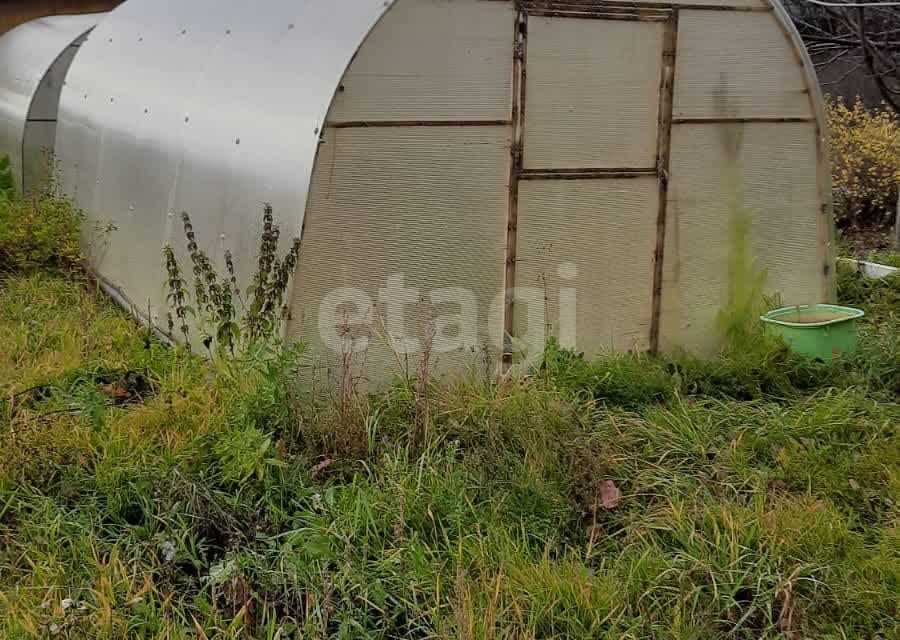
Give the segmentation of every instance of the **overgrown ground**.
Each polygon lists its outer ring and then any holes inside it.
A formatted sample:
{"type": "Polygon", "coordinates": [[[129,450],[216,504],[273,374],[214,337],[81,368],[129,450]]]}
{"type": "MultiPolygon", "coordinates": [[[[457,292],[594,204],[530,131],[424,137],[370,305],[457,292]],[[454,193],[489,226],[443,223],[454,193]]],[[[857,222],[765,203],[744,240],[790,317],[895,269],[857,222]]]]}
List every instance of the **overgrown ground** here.
{"type": "Polygon", "coordinates": [[[84,282],[40,268],[0,279],[0,638],[88,638],[900,638],[900,280],[869,282],[842,274],[841,298],[868,310],[859,358],[827,367],[792,358],[779,349],[742,350],[709,362],[617,358],[591,363],[551,348],[546,372],[497,384],[473,378],[434,385],[425,397],[403,383],[351,407],[309,396],[297,383],[295,354],[217,369],[154,341],[84,282]]]}
{"type": "Polygon", "coordinates": [[[0,462],[0,618],[3,637],[260,637],[572,637],[897,637],[900,596],[900,495],[898,282],[866,283],[845,274],[841,294],[870,311],[860,359],[842,366],[814,366],[778,353],[731,355],[708,364],[624,358],[590,364],[557,351],[545,376],[495,385],[473,380],[431,388],[426,424],[419,399],[402,384],[344,415],[291,384],[293,359],[217,377],[201,362],[157,344],[82,282],[40,271],[4,279],[0,296],[0,378],[4,399],[0,411],[4,455],[0,462]]]}

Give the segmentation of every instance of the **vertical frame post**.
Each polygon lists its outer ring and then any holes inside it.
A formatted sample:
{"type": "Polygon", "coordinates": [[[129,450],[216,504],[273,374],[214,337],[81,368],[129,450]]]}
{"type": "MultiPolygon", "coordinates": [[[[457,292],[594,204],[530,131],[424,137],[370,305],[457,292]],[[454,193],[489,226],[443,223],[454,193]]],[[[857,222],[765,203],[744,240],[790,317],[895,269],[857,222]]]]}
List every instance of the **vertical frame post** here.
{"type": "Polygon", "coordinates": [[[659,352],[666,234],[669,192],[674,95],[678,32],[678,9],[673,9],[671,16],[664,26],[662,52],[663,56],[659,95],[659,111],[657,145],[657,167],[659,190],[659,200],[654,257],[652,303],[650,335],[650,352],[655,353],[659,352]]]}
{"type": "Polygon", "coordinates": [[[524,144],[526,79],[527,35],[528,26],[526,13],[519,8],[515,18],[512,93],[512,131],[510,149],[509,200],[506,242],[505,287],[502,366],[504,372],[510,368],[513,359],[512,340],[515,329],[514,311],[516,278],[519,185],[524,163],[524,144]]]}

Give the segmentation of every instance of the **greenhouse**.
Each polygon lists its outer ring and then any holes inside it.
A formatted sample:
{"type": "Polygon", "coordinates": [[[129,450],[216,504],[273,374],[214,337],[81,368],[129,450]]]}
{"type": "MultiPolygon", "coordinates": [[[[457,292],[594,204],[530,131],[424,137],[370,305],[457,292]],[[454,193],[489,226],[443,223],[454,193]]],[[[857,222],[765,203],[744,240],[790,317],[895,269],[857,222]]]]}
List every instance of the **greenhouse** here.
{"type": "Polygon", "coordinates": [[[326,367],[347,366],[346,349],[364,352],[361,375],[378,380],[436,343],[433,365],[444,372],[483,362],[529,360],[550,336],[591,355],[611,351],[712,351],[717,345],[716,317],[735,295],[736,279],[756,279],[788,305],[832,300],[830,185],[821,97],[811,63],[778,0],[696,0],[681,2],[578,0],[266,0],[129,0],[102,17],[41,19],[0,37],[0,148],[25,175],[24,188],[36,185],[30,169],[52,150],[61,188],[89,217],[84,240],[95,272],[109,292],[141,318],[166,331],[165,246],[185,249],[181,212],[189,212],[201,246],[218,265],[230,250],[240,278],[249,278],[257,261],[263,203],[271,204],[284,243],[300,238],[299,258],[292,281],[285,337],[304,342],[326,367]]]}

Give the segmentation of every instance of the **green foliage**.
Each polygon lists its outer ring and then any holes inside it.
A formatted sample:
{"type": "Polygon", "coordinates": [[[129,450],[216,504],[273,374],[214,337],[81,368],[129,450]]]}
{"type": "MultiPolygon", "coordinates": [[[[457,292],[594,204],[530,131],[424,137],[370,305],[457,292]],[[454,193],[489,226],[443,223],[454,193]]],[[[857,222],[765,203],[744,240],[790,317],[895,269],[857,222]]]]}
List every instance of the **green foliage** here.
{"type": "Polygon", "coordinates": [[[838,293],[842,303],[860,308],[866,312],[866,321],[860,325],[861,342],[858,356],[854,359],[855,369],[858,376],[857,384],[864,384],[872,390],[880,390],[894,398],[900,397],[900,341],[897,337],[900,333],[900,275],[876,279],[865,278],[854,269],[840,264],[838,272],[838,293]]]}
{"type": "Polygon", "coordinates": [[[838,294],[842,303],[852,305],[863,309],[871,319],[889,323],[897,321],[900,314],[900,274],[894,274],[890,276],[881,278],[866,278],[851,266],[840,264],[838,270],[838,294]]]}
{"type": "Polygon", "coordinates": [[[896,251],[876,251],[869,254],[868,261],[884,265],[900,268],[900,252],[896,251]]]}
{"type": "Polygon", "coordinates": [[[10,160],[8,154],[0,154],[0,199],[4,198],[9,199],[13,197],[15,193],[15,188],[10,160]]]}
{"type": "MultiPolygon", "coordinates": [[[[560,349],[553,341],[548,345],[541,375],[557,389],[565,390],[579,397],[589,397],[608,406],[632,409],[659,403],[672,402],[681,395],[700,395],[734,400],[789,399],[806,392],[835,384],[848,383],[861,373],[856,361],[830,364],[813,361],[791,352],[780,343],[767,341],[760,337],[756,344],[744,349],[730,348],[715,357],[702,359],[691,356],[612,355],[595,361],[587,361],[583,355],[560,349]]],[[[869,364],[879,360],[876,353],[869,364]]]]}
{"type": "Polygon", "coordinates": [[[559,388],[586,393],[590,397],[609,405],[632,409],[668,400],[674,396],[677,384],[673,375],[675,371],[662,359],[644,355],[611,355],[595,362],[588,361],[583,355],[561,348],[556,340],[551,338],[546,347],[541,372],[559,388]]]}
{"type": "Polygon", "coordinates": [[[896,283],[859,281],[841,273],[841,296],[867,309],[860,359],[830,366],[798,360],[776,347],[751,354],[727,350],[711,361],[626,355],[594,362],[550,344],[543,371],[529,379],[441,381],[428,388],[428,425],[421,431],[420,398],[404,383],[361,400],[348,415],[326,398],[314,397],[298,382],[303,354],[262,344],[241,354],[226,370],[159,344],[84,285],[39,272],[8,276],[0,287],[0,527],[0,636],[9,638],[134,639],[437,638],[890,638],[899,631],[900,538],[897,532],[900,498],[900,406],[874,373],[896,365],[896,283]]]}
{"type": "Polygon", "coordinates": [[[83,213],[67,199],[50,195],[39,196],[7,194],[0,197],[0,273],[47,268],[72,269],[80,265],[81,259],[79,236],[83,218],[83,213]]]}

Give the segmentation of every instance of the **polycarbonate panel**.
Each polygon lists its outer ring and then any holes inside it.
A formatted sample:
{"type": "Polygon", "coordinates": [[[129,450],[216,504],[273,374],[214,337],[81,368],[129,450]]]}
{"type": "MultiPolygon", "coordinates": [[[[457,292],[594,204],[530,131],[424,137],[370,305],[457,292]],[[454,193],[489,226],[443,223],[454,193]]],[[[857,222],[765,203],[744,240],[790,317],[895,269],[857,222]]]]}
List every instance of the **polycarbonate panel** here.
{"type": "Polygon", "coordinates": [[[353,376],[375,383],[407,370],[417,372],[422,352],[395,355],[386,334],[400,336],[387,308],[399,304],[406,336],[423,344],[428,321],[462,313],[471,306],[474,322],[449,335],[439,334],[435,341],[459,339],[458,349],[432,353],[431,364],[435,373],[475,366],[487,359],[496,364],[501,346],[508,189],[509,127],[431,126],[328,129],[314,175],[294,293],[289,337],[305,341],[319,368],[333,376],[341,373],[342,351],[329,346],[329,336],[334,337],[345,317],[320,314],[334,308],[328,297],[346,287],[357,289],[372,302],[356,312],[372,311],[368,325],[346,317],[354,338],[368,338],[368,345],[353,357],[353,376]],[[417,290],[405,304],[394,293],[379,293],[396,277],[408,288],[417,290]],[[441,294],[461,303],[442,301],[441,294]]]}
{"type": "Polygon", "coordinates": [[[510,118],[513,41],[515,11],[512,2],[498,2],[494,0],[408,0],[399,2],[383,20],[361,48],[344,78],[328,118],[335,122],[358,121],[410,121],[433,120],[451,121],[482,120],[506,120],[510,118]]]}
{"type": "Polygon", "coordinates": [[[529,17],[528,27],[524,165],[526,169],[553,168],[598,168],[653,167],[656,163],[657,128],[663,28],[662,23],[613,20],[529,17]]]}
{"type": "Polygon", "coordinates": [[[168,242],[182,250],[184,239],[178,214],[186,210],[193,217],[200,246],[220,263],[225,248],[232,250],[238,271],[248,278],[255,265],[263,202],[272,203],[284,239],[299,234],[321,127],[338,83],[361,42],[391,3],[380,0],[342,0],[339,12],[330,0],[272,0],[262,3],[214,0],[129,0],[115,9],[83,45],[70,70],[61,101],[57,149],[63,172],[63,187],[88,213],[87,235],[111,222],[118,228],[93,257],[95,270],[127,299],[159,321],[165,315],[162,250],[168,242]]]}
{"type": "Polygon", "coordinates": [[[695,10],[682,10],[680,14],[674,102],[674,118],[813,117],[810,88],[807,82],[800,56],[772,12],[738,12],[695,10]]]}
{"type": "Polygon", "coordinates": [[[731,233],[742,214],[752,217],[751,231],[746,241],[756,260],[756,272],[767,272],[765,292],[780,295],[784,305],[821,303],[828,298],[825,246],[827,220],[821,215],[817,181],[816,130],[812,123],[750,123],[746,124],[700,124],[676,125],[673,131],[661,331],[662,344],[664,349],[684,348],[706,354],[717,348],[721,337],[715,330],[717,312],[726,307],[728,296],[728,261],[743,245],[744,239],[731,233]]]}
{"type": "MultiPolygon", "coordinates": [[[[645,350],[649,345],[653,280],[653,262],[658,204],[658,180],[654,177],[627,179],[563,180],[534,180],[521,182],[518,212],[518,253],[516,285],[520,289],[515,306],[516,336],[537,335],[528,325],[529,317],[535,323],[541,315],[530,315],[524,299],[546,298],[546,327],[567,346],[576,348],[591,356],[612,351],[645,350]]],[[[527,340],[528,356],[541,351],[543,342],[533,337],[527,340]]]]}
{"type": "Polygon", "coordinates": [[[24,188],[31,191],[38,190],[49,185],[47,181],[52,170],[53,160],[53,147],[55,138],[56,126],[56,121],[28,121],[26,129],[26,133],[23,145],[23,160],[24,188]]]}
{"type": "MultiPolygon", "coordinates": [[[[18,188],[22,188],[24,165],[22,154],[26,125],[35,95],[49,70],[70,45],[93,27],[104,14],[89,14],[77,16],[51,16],[26,23],[0,36],[0,154],[8,154],[14,170],[13,174],[18,188]]],[[[55,119],[54,105],[44,105],[38,101],[38,115],[30,117],[46,117],[55,119]]]]}
{"type": "Polygon", "coordinates": [[[51,66],[41,81],[33,97],[29,113],[29,119],[44,120],[56,120],[59,102],[59,97],[70,65],[80,46],[76,42],[65,48],[51,66]]]}

